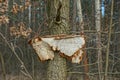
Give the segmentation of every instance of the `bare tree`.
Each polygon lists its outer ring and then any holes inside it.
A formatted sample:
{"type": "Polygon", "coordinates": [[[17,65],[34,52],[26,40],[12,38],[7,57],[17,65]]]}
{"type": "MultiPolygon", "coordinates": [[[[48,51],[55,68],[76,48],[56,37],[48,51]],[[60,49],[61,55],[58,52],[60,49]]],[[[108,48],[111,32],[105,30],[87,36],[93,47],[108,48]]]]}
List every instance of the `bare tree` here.
{"type": "Polygon", "coordinates": [[[102,58],[101,45],[101,25],[100,12],[100,0],[95,0],[95,24],[97,32],[96,38],[96,42],[98,50],[97,52],[98,56],[98,66],[99,76],[99,80],[102,80],[102,74],[101,76],[102,68],[102,58]]]}
{"type": "MultiPolygon", "coordinates": [[[[84,33],[84,25],[82,12],[81,1],[82,0],[78,0],[76,1],[77,5],[77,13],[79,21],[79,26],[81,30],[80,30],[83,35],[84,33]]],[[[84,65],[86,65],[84,68],[85,73],[88,73],[88,68],[87,64],[88,64],[86,56],[86,51],[84,54],[84,65]]],[[[84,80],[88,80],[89,79],[88,75],[85,75],[84,80]]]]}

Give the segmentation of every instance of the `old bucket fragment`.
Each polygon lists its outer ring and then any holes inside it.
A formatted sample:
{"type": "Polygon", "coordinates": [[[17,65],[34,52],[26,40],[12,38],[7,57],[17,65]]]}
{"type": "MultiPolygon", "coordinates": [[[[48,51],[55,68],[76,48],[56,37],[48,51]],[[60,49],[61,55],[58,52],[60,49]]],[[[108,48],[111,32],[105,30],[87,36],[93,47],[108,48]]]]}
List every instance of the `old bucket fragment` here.
{"type": "Polygon", "coordinates": [[[43,41],[42,41],[40,37],[37,37],[32,39],[28,42],[30,43],[37,54],[40,60],[42,61],[49,60],[47,59],[53,60],[54,56],[54,52],[53,51],[49,45],[49,44],[43,41]]]}
{"type": "Polygon", "coordinates": [[[37,54],[40,54],[37,56],[39,56],[41,60],[46,60],[51,59],[51,61],[54,57],[54,51],[59,51],[61,56],[67,58],[69,61],[70,59],[72,63],[80,63],[81,59],[82,61],[82,56],[84,52],[83,48],[84,48],[85,43],[85,39],[83,35],[53,35],[51,36],[46,36],[35,38],[31,40],[31,43],[37,54]]]}

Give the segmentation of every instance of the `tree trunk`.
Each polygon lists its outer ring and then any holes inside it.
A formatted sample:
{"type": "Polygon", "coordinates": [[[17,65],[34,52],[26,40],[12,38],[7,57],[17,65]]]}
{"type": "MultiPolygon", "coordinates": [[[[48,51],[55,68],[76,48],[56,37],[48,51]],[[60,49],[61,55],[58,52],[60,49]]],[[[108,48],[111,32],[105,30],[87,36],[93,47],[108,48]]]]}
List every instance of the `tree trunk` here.
{"type": "Polygon", "coordinates": [[[96,38],[96,42],[98,50],[97,52],[98,56],[98,68],[99,76],[99,80],[102,80],[102,74],[101,76],[102,68],[102,58],[101,45],[101,27],[100,14],[100,0],[95,0],[95,24],[97,32],[96,38]]]}
{"type": "Polygon", "coordinates": [[[84,27],[83,20],[82,11],[81,4],[81,0],[77,0],[76,3],[77,1],[77,13],[79,21],[80,28],[82,33],[84,32],[84,29],[83,25],[84,27]]]}
{"type": "MultiPolygon", "coordinates": [[[[47,5],[48,11],[48,17],[50,18],[49,22],[49,26],[50,34],[65,34],[69,33],[69,27],[68,23],[69,17],[69,0],[48,0],[47,4],[48,6],[47,5]]],[[[67,72],[66,67],[66,63],[65,59],[64,59],[59,56],[59,52],[55,52],[55,55],[54,60],[50,61],[48,67],[48,71],[47,73],[48,77],[47,75],[48,80],[66,80],[67,73],[66,70],[67,72]]]]}
{"type": "MultiPolygon", "coordinates": [[[[79,19],[79,23],[80,29],[82,34],[84,34],[84,25],[82,13],[82,7],[81,9],[82,4],[81,6],[81,0],[77,0],[76,3],[77,1],[77,14],[79,19]]],[[[86,51],[83,56],[84,56],[84,60],[83,61],[84,65],[87,65],[85,66],[84,66],[84,70],[86,74],[84,77],[84,80],[89,80],[89,76],[87,74],[89,70],[88,67],[87,63],[88,65],[88,63],[86,55],[86,51]]]]}

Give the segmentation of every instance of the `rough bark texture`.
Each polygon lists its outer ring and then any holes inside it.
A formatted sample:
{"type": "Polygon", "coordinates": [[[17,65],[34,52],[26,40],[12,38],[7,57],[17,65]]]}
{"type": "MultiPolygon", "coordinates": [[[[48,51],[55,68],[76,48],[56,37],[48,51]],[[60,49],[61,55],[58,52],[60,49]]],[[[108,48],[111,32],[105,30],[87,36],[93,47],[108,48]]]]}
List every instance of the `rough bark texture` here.
{"type": "MultiPolygon", "coordinates": [[[[49,26],[50,34],[65,34],[69,33],[69,27],[68,23],[69,15],[69,0],[48,0],[48,7],[47,5],[48,9],[48,17],[51,18],[49,22],[49,26]],[[61,5],[62,5],[61,9],[59,9],[61,5]],[[56,18],[60,18],[61,19],[56,19],[56,18]]],[[[59,52],[55,52],[55,56],[54,60],[50,61],[48,67],[48,74],[47,72],[48,78],[47,76],[48,80],[66,80],[67,73],[66,72],[66,63],[65,59],[64,59],[59,56],[59,52]]]]}
{"type": "Polygon", "coordinates": [[[58,54],[58,52],[55,52],[55,56],[54,60],[50,61],[49,63],[47,77],[48,75],[48,80],[66,80],[67,73],[66,72],[66,63],[65,59],[61,58],[58,54]]]}

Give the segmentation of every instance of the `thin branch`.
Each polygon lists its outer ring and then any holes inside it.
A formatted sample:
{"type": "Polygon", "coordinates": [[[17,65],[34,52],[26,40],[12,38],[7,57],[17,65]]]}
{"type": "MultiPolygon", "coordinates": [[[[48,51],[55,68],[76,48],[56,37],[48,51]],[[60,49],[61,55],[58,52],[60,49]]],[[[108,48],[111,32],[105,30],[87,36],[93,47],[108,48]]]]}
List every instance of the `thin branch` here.
{"type": "Polygon", "coordinates": [[[13,44],[10,45],[9,43],[2,33],[0,31],[0,36],[3,38],[5,42],[14,54],[18,60],[21,64],[22,67],[25,71],[31,80],[33,80],[32,76],[30,74],[26,68],[23,62],[19,57],[15,51],[13,44]]]}
{"type": "MultiPolygon", "coordinates": [[[[95,65],[99,63],[103,63],[104,61],[100,62],[97,62],[84,65],[76,66],[74,67],[77,68],[78,68],[86,66],[90,66],[95,65]]],[[[67,71],[69,72],[72,68],[69,68],[67,71]]]]}
{"type": "Polygon", "coordinates": [[[111,14],[110,25],[108,37],[108,41],[107,48],[106,57],[106,61],[105,74],[105,80],[107,80],[108,71],[109,63],[109,59],[110,47],[111,35],[112,31],[112,27],[113,19],[112,21],[113,13],[114,0],[112,0],[111,7],[111,14]]]}
{"type": "MultiPolygon", "coordinates": [[[[96,33],[98,32],[95,30],[84,30],[85,33],[93,33],[91,34],[96,33]]],[[[100,31],[102,35],[103,34],[108,34],[108,31],[100,31]]],[[[115,32],[111,31],[111,34],[120,34],[120,31],[115,32]]],[[[71,33],[76,33],[76,34],[80,32],[78,31],[79,32],[75,31],[71,31],[71,33]]]]}
{"type": "Polygon", "coordinates": [[[2,68],[3,75],[3,79],[6,80],[6,72],[4,60],[2,53],[0,51],[0,57],[2,68]]]}
{"type": "MultiPolygon", "coordinates": [[[[83,74],[94,75],[98,75],[100,73],[96,72],[98,73],[90,73],[78,72],[69,72],[67,73],[76,74],[83,74]]],[[[108,72],[109,75],[119,75],[120,73],[120,72],[113,72],[115,73],[111,72],[108,72]]],[[[101,74],[105,74],[105,72],[101,72],[101,74]]]]}

